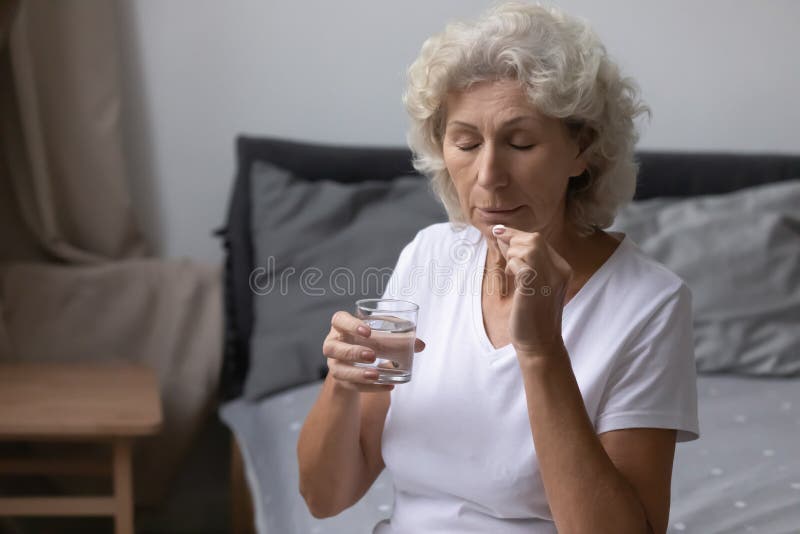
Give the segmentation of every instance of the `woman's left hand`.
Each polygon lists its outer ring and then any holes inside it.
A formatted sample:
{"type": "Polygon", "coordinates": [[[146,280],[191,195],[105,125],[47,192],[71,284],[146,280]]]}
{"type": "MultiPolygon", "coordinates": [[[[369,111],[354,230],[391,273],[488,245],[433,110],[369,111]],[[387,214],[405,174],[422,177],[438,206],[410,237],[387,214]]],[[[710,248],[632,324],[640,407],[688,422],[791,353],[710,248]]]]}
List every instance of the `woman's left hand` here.
{"type": "Polygon", "coordinates": [[[568,283],[572,275],[572,267],[548,243],[542,234],[536,232],[530,233],[497,224],[491,231],[497,240],[498,247],[506,260],[505,274],[514,276],[515,288],[509,325],[511,339],[519,357],[545,357],[553,351],[564,347],[561,332],[562,314],[568,283]]]}

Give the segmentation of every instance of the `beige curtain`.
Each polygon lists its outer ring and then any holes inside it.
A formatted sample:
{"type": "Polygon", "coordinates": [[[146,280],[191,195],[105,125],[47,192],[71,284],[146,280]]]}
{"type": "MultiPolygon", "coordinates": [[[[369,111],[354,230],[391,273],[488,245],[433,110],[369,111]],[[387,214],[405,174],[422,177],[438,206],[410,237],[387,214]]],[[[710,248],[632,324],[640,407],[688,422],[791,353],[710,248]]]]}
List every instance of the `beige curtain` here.
{"type": "Polygon", "coordinates": [[[219,266],[183,260],[166,261],[148,256],[148,249],[134,219],[124,158],[117,18],[117,2],[105,0],[0,0],[0,358],[19,360],[130,360],[149,365],[159,376],[164,416],[163,432],[138,444],[134,464],[138,503],[158,504],[166,495],[178,466],[214,405],[222,348],[222,295],[219,266]]]}
{"type": "MultiPolygon", "coordinates": [[[[15,91],[13,87],[13,74],[8,43],[12,23],[17,12],[18,1],[0,1],[0,261],[15,259],[42,259],[48,256],[23,222],[17,206],[15,193],[12,185],[7,154],[13,145],[12,137],[21,138],[21,132],[17,115],[15,91]]],[[[4,346],[0,342],[0,350],[4,346]]]]}
{"type": "Polygon", "coordinates": [[[85,264],[146,255],[147,249],[134,221],[123,157],[120,118],[121,107],[115,3],[106,0],[50,1],[35,0],[19,2],[8,39],[9,46],[3,47],[2,74],[3,93],[0,108],[5,163],[6,191],[17,206],[8,216],[17,231],[4,255],[5,260],[18,251],[26,257],[45,255],[60,262],[85,264]]]}

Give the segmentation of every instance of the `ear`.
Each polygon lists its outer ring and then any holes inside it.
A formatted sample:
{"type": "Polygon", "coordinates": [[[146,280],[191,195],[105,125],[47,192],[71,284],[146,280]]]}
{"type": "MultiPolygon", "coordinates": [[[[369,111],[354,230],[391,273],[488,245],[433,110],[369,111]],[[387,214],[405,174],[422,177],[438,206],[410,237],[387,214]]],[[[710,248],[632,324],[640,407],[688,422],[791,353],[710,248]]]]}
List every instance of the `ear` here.
{"type": "Polygon", "coordinates": [[[583,124],[573,137],[576,148],[576,155],[570,173],[571,177],[582,175],[586,171],[588,166],[587,157],[588,148],[592,145],[595,139],[595,132],[583,124]]]}
{"type": "Polygon", "coordinates": [[[587,168],[587,164],[585,160],[585,153],[579,153],[572,163],[569,176],[572,177],[576,177],[581,176],[585,172],[587,168]]]}

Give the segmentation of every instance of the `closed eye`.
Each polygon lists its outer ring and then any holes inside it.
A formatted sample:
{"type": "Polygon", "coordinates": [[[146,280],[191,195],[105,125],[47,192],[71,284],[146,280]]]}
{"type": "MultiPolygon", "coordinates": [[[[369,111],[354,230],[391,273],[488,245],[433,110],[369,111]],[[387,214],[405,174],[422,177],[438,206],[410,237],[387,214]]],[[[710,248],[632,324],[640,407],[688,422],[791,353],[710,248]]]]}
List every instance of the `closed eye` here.
{"type": "Polygon", "coordinates": [[[462,151],[467,152],[471,151],[480,146],[480,142],[476,144],[468,146],[458,146],[457,144],[457,148],[462,151]]]}
{"type": "MultiPolygon", "coordinates": [[[[532,149],[535,145],[533,144],[525,145],[521,145],[509,144],[513,149],[522,151],[532,149]]],[[[465,152],[468,152],[473,150],[480,146],[480,142],[476,144],[467,146],[457,146],[458,149],[465,152]]]]}

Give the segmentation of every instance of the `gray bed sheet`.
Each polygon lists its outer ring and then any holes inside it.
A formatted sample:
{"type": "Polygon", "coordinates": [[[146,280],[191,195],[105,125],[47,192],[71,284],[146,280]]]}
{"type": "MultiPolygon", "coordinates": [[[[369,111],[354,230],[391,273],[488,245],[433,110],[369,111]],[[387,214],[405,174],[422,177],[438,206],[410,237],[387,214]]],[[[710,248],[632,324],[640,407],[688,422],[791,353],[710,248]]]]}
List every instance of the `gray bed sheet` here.
{"type": "Polygon", "coordinates": [[[701,376],[697,380],[701,439],[677,445],[673,475],[670,532],[701,534],[755,533],[760,534],[800,534],[800,378],[752,378],[723,375],[701,376]]]}
{"type": "MultiPolygon", "coordinates": [[[[800,534],[800,378],[749,378],[724,375],[698,377],[698,390],[701,439],[677,445],[672,485],[672,505],[668,532],[694,534],[756,533],[761,534],[800,534]]],[[[393,502],[392,482],[385,471],[361,501],[335,518],[319,520],[309,514],[298,491],[295,445],[302,422],[318,394],[320,383],[299,387],[255,403],[239,399],[221,406],[220,416],[235,434],[242,448],[248,482],[253,496],[258,534],[368,534],[380,519],[390,516],[393,502]]]]}
{"type": "Polygon", "coordinates": [[[382,519],[390,516],[393,504],[393,492],[391,478],[384,470],[367,494],[354,506],[332,518],[321,520],[312,517],[298,491],[296,444],[303,421],[317,397],[322,381],[298,387],[256,402],[240,398],[222,405],[220,416],[237,438],[245,465],[246,477],[253,499],[257,534],[370,534],[374,525],[382,519]]]}

